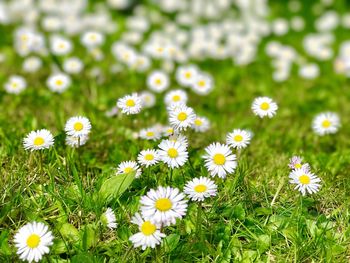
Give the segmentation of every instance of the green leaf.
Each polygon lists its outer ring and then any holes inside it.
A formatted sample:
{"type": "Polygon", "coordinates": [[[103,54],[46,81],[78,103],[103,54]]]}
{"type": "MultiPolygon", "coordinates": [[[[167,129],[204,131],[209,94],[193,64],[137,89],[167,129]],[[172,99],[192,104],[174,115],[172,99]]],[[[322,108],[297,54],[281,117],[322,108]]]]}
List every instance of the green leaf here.
{"type": "Polygon", "coordinates": [[[130,173],[117,175],[111,178],[106,180],[102,185],[99,192],[100,196],[103,200],[108,201],[121,195],[131,184],[134,179],[136,172],[130,173]]]}
{"type": "Polygon", "coordinates": [[[63,237],[71,241],[76,242],[80,240],[79,232],[78,231],[72,224],[66,223],[64,224],[63,224],[59,230],[59,231],[63,237]]]}
{"type": "Polygon", "coordinates": [[[51,249],[51,252],[49,253],[56,254],[62,254],[66,252],[67,252],[67,247],[63,240],[61,239],[56,238],[55,240],[54,238],[54,243],[51,249]]]}
{"type": "Polygon", "coordinates": [[[163,241],[162,246],[165,247],[165,251],[168,253],[175,249],[180,239],[180,235],[176,234],[170,234],[170,235],[166,237],[163,241]]]}
{"type": "Polygon", "coordinates": [[[88,253],[83,254],[83,253],[75,255],[71,259],[71,263],[82,263],[80,262],[89,263],[94,263],[94,261],[92,255],[88,253]]]}
{"type": "Polygon", "coordinates": [[[84,250],[88,250],[91,247],[95,245],[96,245],[97,241],[95,230],[93,225],[89,224],[90,225],[86,225],[82,230],[82,246],[84,250]]]}
{"type": "Polygon", "coordinates": [[[258,241],[258,250],[259,248],[260,252],[262,252],[266,251],[270,246],[270,236],[265,234],[258,236],[257,243],[258,241]]]}
{"type": "Polygon", "coordinates": [[[258,215],[268,215],[272,214],[272,210],[271,208],[259,207],[255,209],[255,211],[257,214],[258,215]]]}
{"type": "Polygon", "coordinates": [[[0,238],[0,255],[11,255],[11,250],[8,243],[8,237],[9,231],[7,230],[5,230],[1,233],[0,238]]]}

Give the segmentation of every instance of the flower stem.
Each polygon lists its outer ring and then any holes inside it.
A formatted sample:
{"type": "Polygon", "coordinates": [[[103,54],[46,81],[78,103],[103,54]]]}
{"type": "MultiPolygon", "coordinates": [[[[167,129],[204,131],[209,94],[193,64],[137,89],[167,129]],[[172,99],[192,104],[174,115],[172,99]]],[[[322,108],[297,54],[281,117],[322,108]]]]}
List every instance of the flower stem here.
{"type": "Polygon", "coordinates": [[[197,217],[196,228],[197,236],[199,236],[201,242],[202,240],[202,202],[199,202],[197,208],[197,217]]]}

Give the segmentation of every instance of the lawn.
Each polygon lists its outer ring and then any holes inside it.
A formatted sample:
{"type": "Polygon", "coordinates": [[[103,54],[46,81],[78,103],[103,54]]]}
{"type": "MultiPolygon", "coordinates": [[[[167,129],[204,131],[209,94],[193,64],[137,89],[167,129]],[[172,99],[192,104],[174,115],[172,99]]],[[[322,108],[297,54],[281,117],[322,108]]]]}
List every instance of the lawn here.
{"type": "MultiPolygon", "coordinates": [[[[157,30],[164,33],[164,27],[175,20],[175,15],[182,12],[192,15],[191,10],[166,13],[156,1],[143,1],[125,10],[115,10],[102,1],[90,1],[86,12],[97,12],[99,5],[106,6],[101,12],[110,14],[110,18],[119,28],[111,33],[100,30],[106,39],[97,49],[105,56],[100,61],[80,41],[81,33],[70,35],[63,30],[56,32],[68,39],[75,46],[70,53],[62,55],[50,51],[46,54],[33,53],[20,55],[14,46],[16,30],[29,22],[17,21],[0,25],[0,52],[5,58],[0,64],[0,83],[3,87],[12,75],[21,75],[26,81],[26,88],[19,94],[12,94],[0,88],[0,262],[21,262],[14,238],[20,228],[33,221],[44,223],[52,233],[53,241],[49,253],[42,256],[42,262],[321,262],[350,262],[350,214],[349,207],[350,185],[350,98],[349,81],[345,74],[335,73],[334,64],[349,30],[341,25],[327,31],[335,40],[328,46],[335,54],[328,59],[318,59],[303,47],[303,39],[310,34],[327,34],[314,29],[314,21],[331,9],[341,18],[349,7],[346,1],[336,1],[329,5],[315,1],[301,2],[301,10],[292,12],[283,1],[269,1],[270,12],[262,18],[268,25],[282,16],[287,22],[296,15],[305,20],[305,28],[298,33],[291,29],[281,36],[272,33],[257,37],[259,41],[254,59],[245,65],[237,64],[237,53],[223,57],[204,53],[202,58],[189,54],[187,62],[170,61],[169,71],[166,59],[149,56],[153,64],[143,72],[138,72],[116,57],[111,48],[112,44],[121,39],[127,31],[132,31],[126,22],[142,4],[145,12],[137,15],[151,20],[151,12],[162,16],[159,22],[152,22],[139,43],[129,45],[141,53],[150,36],[157,30]],[[158,125],[169,125],[167,106],[163,99],[168,90],[184,89],[188,97],[187,106],[192,108],[198,116],[205,116],[210,122],[210,129],[204,132],[196,132],[190,128],[180,132],[188,138],[188,159],[182,166],[172,169],[163,160],[150,167],[142,167],[141,177],[136,178],[135,173],[118,173],[118,165],[124,161],[137,161],[138,154],[145,149],[157,149],[164,137],[154,140],[139,138],[140,130],[158,125]],[[160,245],[143,250],[128,239],[141,230],[130,220],[141,209],[140,198],[159,186],[178,188],[182,192],[189,181],[200,176],[208,178],[217,185],[217,193],[201,202],[186,197],[188,206],[184,215],[173,224],[156,226],[165,235],[160,245]],[[231,149],[237,160],[237,167],[223,179],[212,175],[205,165],[206,147],[215,142],[225,144],[227,134],[235,129],[251,130],[251,143],[244,149],[231,149]],[[165,92],[154,92],[156,104],[136,114],[123,114],[120,110],[114,117],[105,113],[114,108],[119,99],[134,92],[151,91],[146,80],[152,72],[163,68],[169,78],[170,85],[165,92]],[[296,155],[302,157],[320,179],[319,192],[303,195],[290,182],[289,159],[296,155]],[[179,84],[175,73],[177,67],[193,64],[213,78],[213,89],[205,96],[179,84]],[[298,54],[290,65],[288,77],[281,82],[274,77],[273,59],[266,50],[273,40],[290,47],[298,54]],[[49,90],[47,82],[49,76],[63,69],[65,58],[79,57],[85,67],[77,74],[70,74],[71,82],[68,89],[60,93],[49,90]],[[75,116],[85,116],[92,126],[87,143],[74,148],[67,145],[65,128],[67,120],[75,116]],[[312,128],[313,117],[324,112],[335,112],[339,116],[341,125],[335,134],[318,135],[312,128]],[[48,129],[54,135],[54,145],[46,149],[30,151],[23,148],[23,140],[29,133],[41,129],[48,129]],[[261,118],[252,112],[253,99],[267,96],[279,105],[276,114],[271,118],[261,118]],[[301,77],[298,70],[306,61],[318,65],[320,74],[311,80],[301,77]],[[42,67],[31,74],[22,68],[23,61],[31,55],[41,58],[42,67]],[[115,214],[116,229],[106,226],[104,213],[109,206],[115,214]]],[[[201,24],[222,23],[240,13],[239,8],[232,3],[229,10],[216,9],[222,16],[214,19],[204,18],[199,20],[201,24]]],[[[38,26],[38,30],[47,39],[56,33],[38,26]]],[[[188,33],[199,24],[183,26],[174,24],[188,33]]],[[[282,64],[287,59],[281,55],[278,62],[282,64]]],[[[39,6],[31,3],[32,10],[39,10],[39,6]]],[[[49,15],[42,11],[41,18],[49,15]]],[[[58,21],[65,20],[62,13],[58,21]]],[[[240,48],[246,45],[243,41],[240,48]]]]}

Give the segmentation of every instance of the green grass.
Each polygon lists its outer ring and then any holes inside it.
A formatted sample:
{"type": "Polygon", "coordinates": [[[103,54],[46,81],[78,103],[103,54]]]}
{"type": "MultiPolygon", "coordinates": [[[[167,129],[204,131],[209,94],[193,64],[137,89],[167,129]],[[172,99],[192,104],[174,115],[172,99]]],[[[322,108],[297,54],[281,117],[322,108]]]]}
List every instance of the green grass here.
{"type": "MultiPolygon", "coordinates": [[[[183,168],[174,170],[171,183],[169,179],[170,170],[163,164],[144,170],[142,178],[134,180],[128,189],[121,195],[106,201],[99,197],[100,188],[107,179],[114,176],[114,170],[121,161],[136,159],[138,152],[145,148],[156,147],[158,142],[133,139],[132,133],[158,122],[166,125],[167,119],[162,96],[157,94],[157,106],[134,117],[126,116],[107,118],[104,112],[113,106],[118,98],[128,93],[145,89],[145,75],[126,71],[118,74],[110,74],[107,70],[113,58],[97,64],[104,70],[105,82],[100,83],[86,76],[74,77],[73,86],[61,95],[51,93],[45,86],[50,60],[45,61],[46,67],[37,75],[24,74],[19,67],[21,59],[15,56],[8,45],[3,44],[0,49],[11,56],[6,64],[0,64],[0,83],[4,83],[10,74],[21,73],[27,80],[30,86],[17,97],[0,90],[0,262],[18,262],[12,237],[17,229],[29,221],[36,220],[47,222],[56,238],[50,253],[43,262],[288,262],[349,262],[350,213],[349,208],[350,184],[350,140],[350,103],[349,81],[343,77],[334,75],[330,61],[321,65],[322,77],[312,81],[302,80],[295,74],[285,83],[275,83],[271,77],[270,61],[261,50],[254,64],[240,68],[234,67],[230,61],[206,61],[198,64],[215,78],[215,89],[208,97],[199,97],[189,91],[189,103],[199,115],[207,116],[212,122],[212,129],[205,134],[188,132],[190,161],[183,168]],[[196,231],[197,204],[191,201],[186,217],[175,225],[163,230],[168,236],[162,247],[146,250],[134,249],[128,239],[138,228],[129,222],[131,217],[138,209],[140,196],[158,185],[168,185],[182,189],[184,183],[195,176],[208,175],[201,158],[207,145],[217,141],[224,142],[226,134],[234,128],[250,128],[254,133],[251,145],[240,153],[236,172],[223,181],[215,177],[219,195],[204,202],[201,232],[196,231]],[[311,196],[303,197],[288,182],[288,160],[294,154],[302,155],[322,181],[321,191],[311,196]],[[90,139],[84,147],[73,150],[64,145],[64,125],[68,117],[82,115],[89,118],[93,126],[90,139]],[[340,114],[342,126],[336,135],[319,137],[311,131],[312,117],[323,111],[334,111],[340,114]],[[55,146],[48,151],[29,153],[22,148],[22,140],[30,131],[47,127],[55,136],[55,146]],[[261,95],[272,97],[280,106],[275,118],[261,121],[252,114],[250,107],[254,98],[261,95]],[[97,222],[108,205],[116,212],[118,226],[116,231],[106,230],[97,222]]],[[[90,62],[88,69],[96,65],[90,62]]]]}

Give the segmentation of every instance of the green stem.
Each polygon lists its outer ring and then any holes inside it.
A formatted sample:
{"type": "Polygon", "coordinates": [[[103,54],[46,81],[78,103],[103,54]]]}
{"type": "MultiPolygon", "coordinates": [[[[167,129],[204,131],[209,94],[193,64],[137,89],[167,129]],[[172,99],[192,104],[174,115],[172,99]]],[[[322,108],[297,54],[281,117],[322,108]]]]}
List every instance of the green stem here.
{"type": "Polygon", "coordinates": [[[199,236],[201,242],[202,240],[202,232],[201,234],[202,226],[202,202],[199,202],[197,208],[197,217],[196,228],[197,236],[199,236]]]}

